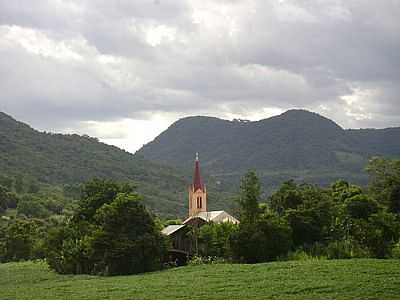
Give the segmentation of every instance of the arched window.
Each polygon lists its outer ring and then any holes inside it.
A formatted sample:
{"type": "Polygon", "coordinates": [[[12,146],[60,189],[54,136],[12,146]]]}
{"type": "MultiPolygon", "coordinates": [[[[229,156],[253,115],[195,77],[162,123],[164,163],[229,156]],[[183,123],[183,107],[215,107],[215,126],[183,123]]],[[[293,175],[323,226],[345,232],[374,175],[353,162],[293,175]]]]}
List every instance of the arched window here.
{"type": "Polygon", "coordinates": [[[200,208],[202,208],[202,197],[199,197],[200,203],[200,208]]]}

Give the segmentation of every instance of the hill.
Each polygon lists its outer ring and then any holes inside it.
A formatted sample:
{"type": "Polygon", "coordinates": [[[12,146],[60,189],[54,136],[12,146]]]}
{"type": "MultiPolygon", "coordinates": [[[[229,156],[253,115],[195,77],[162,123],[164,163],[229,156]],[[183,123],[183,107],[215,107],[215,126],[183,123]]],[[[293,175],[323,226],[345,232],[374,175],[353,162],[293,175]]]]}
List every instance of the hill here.
{"type": "Polygon", "coordinates": [[[139,150],[137,154],[147,159],[173,166],[186,168],[192,161],[194,152],[200,152],[203,167],[223,184],[233,186],[247,169],[255,169],[262,177],[266,186],[272,187],[290,178],[324,184],[329,183],[339,178],[344,178],[363,184],[367,179],[363,170],[369,158],[376,155],[387,156],[400,156],[400,128],[395,128],[379,130],[345,130],[334,122],[318,114],[302,110],[290,110],[283,114],[275,117],[254,122],[244,121],[230,121],[209,117],[192,117],[181,119],[172,125],[154,140],[139,150]]]}
{"type": "Polygon", "coordinates": [[[40,183],[53,185],[78,184],[93,177],[107,178],[134,183],[138,186],[138,191],[143,194],[145,203],[155,211],[167,215],[181,215],[186,213],[186,187],[190,179],[182,172],[173,168],[154,163],[133,155],[118,148],[101,143],[97,139],[86,136],[56,134],[40,132],[23,123],[19,122],[7,115],[0,112],[0,173],[12,177],[22,175],[26,181],[34,180],[40,183]]]}
{"type": "Polygon", "coordinates": [[[2,289],[2,299],[84,299],[221,299],[397,299],[400,292],[400,260],[379,260],[364,259],[360,260],[325,260],[282,262],[252,265],[238,265],[225,264],[194,266],[176,268],[164,271],[132,276],[107,277],[58,275],[49,271],[44,263],[35,263],[31,262],[0,264],[0,285],[2,289]]]}

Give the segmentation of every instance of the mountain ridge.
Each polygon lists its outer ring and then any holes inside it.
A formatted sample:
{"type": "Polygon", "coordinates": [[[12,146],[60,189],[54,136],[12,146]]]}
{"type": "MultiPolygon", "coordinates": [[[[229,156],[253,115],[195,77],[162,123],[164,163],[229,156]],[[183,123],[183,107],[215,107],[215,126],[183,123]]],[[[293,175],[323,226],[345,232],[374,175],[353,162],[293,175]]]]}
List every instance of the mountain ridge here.
{"type": "Polygon", "coordinates": [[[383,156],[400,156],[400,128],[376,129],[372,131],[368,129],[344,129],[333,121],[316,113],[303,110],[290,110],[280,115],[257,121],[231,121],[210,117],[197,116],[185,118],[178,120],[151,142],[143,146],[137,153],[147,159],[173,166],[186,168],[191,160],[193,153],[199,152],[202,164],[208,170],[210,174],[223,181],[238,182],[238,178],[248,169],[256,169],[262,177],[266,174],[263,183],[273,185],[278,184],[284,179],[296,178],[300,180],[308,180],[325,185],[330,180],[342,177],[362,183],[366,183],[366,175],[363,170],[369,158],[374,155],[383,156]],[[233,181],[226,177],[236,177],[233,181]]]}
{"type": "Polygon", "coordinates": [[[186,174],[177,169],[148,161],[116,147],[99,142],[96,138],[74,134],[59,134],[40,132],[0,111],[0,174],[10,177],[23,176],[26,181],[33,180],[43,184],[57,185],[74,184],[79,184],[93,177],[105,178],[132,183],[138,187],[138,192],[143,195],[145,203],[155,212],[173,216],[185,214],[185,207],[186,185],[189,180],[186,174]]]}

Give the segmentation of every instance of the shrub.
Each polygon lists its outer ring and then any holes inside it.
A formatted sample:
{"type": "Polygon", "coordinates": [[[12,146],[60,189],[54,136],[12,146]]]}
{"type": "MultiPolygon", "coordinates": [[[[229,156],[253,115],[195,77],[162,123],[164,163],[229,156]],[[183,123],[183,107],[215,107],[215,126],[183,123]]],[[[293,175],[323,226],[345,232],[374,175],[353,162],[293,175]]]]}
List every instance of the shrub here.
{"type": "Polygon", "coordinates": [[[398,242],[392,249],[392,258],[399,259],[400,259],[400,242],[398,242]]]}
{"type": "Polygon", "coordinates": [[[326,248],[326,255],[328,259],[340,259],[361,258],[365,258],[370,257],[370,252],[365,248],[359,245],[356,241],[348,240],[341,240],[339,241],[334,241],[328,244],[326,248]]]}
{"type": "Polygon", "coordinates": [[[302,249],[297,249],[299,250],[291,251],[289,252],[287,256],[287,260],[307,261],[311,260],[315,260],[326,259],[326,257],[324,256],[315,256],[309,253],[308,253],[302,249]]]}
{"type": "Polygon", "coordinates": [[[287,254],[292,244],[291,241],[291,231],[288,225],[280,222],[276,219],[270,218],[260,220],[253,224],[240,224],[239,230],[231,235],[230,240],[230,246],[232,251],[233,259],[237,261],[248,263],[255,263],[275,260],[280,256],[287,254]]]}

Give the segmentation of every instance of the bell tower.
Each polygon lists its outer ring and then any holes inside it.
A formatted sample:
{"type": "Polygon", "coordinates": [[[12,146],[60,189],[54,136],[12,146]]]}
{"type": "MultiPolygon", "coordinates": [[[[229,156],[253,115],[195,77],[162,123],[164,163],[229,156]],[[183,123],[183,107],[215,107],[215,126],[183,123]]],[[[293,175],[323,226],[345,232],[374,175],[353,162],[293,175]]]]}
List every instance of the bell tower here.
{"type": "Polygon", "coordinates": [[[195,167],[192,185],[189,186],[189,217],[190,217],[200,212],[207,212],[207,197],[206,188],[202,181],[200,173],[200,169],[199,162],[198,153],[196,153],[195,167]]]}

